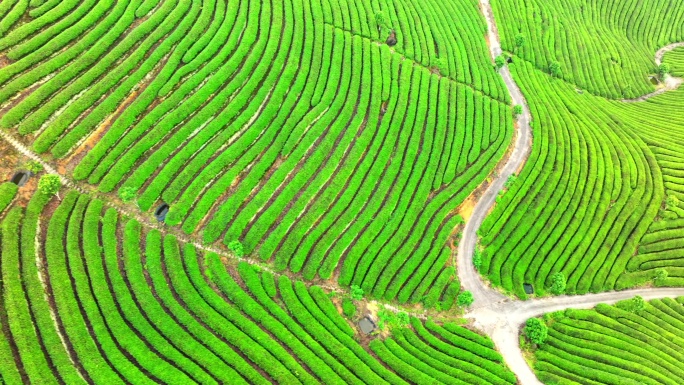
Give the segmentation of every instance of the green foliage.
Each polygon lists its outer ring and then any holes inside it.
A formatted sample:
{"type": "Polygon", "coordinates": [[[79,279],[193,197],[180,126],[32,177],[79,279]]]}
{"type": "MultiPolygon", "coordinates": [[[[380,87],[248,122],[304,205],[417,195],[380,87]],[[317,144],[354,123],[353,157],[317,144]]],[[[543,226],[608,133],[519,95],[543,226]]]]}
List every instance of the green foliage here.
{"type": "Polygon", "coordinates": [[[39,162],[35,161],[29,161],[25,163],[23,167],[28,171],[34,174],[36,174],[43,171],[44,169],[43,165],[39,162]]]}
{"type": "Polygon", "coordinates": [[[235,256],[239,257],[243,257],[245,254],[245,252],[243,244],[238,240],[232,240],[228,245],[229,250],[233,252],[235,256]]]}
{"type": "Polygon", "coordinates": [[[364,296],[364,291],[360,286],[356,285],[352,285],[350,288],[350,295],[351,299],[356,300],[362,300],[364,296]]]}
{"type": "Polygon", "coordinates": [[[125,202],[129,202],[133,201],[136,197],[137,192],[135,188],[131,187],[122,187],[119,191],[119,197],[125,202]]]}
{"type": "Polygon", "coordinates": [[[526,41],[526,40],[525,36],[521,33],[517,33],[519,34],[515,35],[515,46],[516,48],[520,48],[524,46],[526,41]]]}
{"type": "Polygon", "coordinates": [[[12,183],[7,182],[0,184],[0,213],[6,209],[12,201],[16,195],[18,191],[18,186],[12,183]]]}
{"type": "Polygon", "coordinates": [[[658,73],[659,77],[663,78],[671,72],[671,68],[669,64],[667,63],[661,63],[658,67],[658,73]]]}
{"type": "Polygon", "coordinates": [[[506,62],[506,58],[502,55],[500,55],[495,58],[495,65],[497,69],[500,69],[505,66],[506,62]]]}
{"type": "Polygon", "coordinates": [[[457,305],[461,307],[467,307],[471,305],[474,301],[474,297],[472,293],[469,291],[463,291],[458,295],[457,300],[457,305]]]}
{"type": "Polygon", "coordinates": [[[516,174],[511,174],[504,184],[504,188],[509,189],[512,187],[517,180],[518,178],[516,174]]]}
{"type": "Polygon", "coordinates": [[[614,305],[618,308],[631,313],[637,313],[637,314],[641,311],[645,309],[646,303],[644,299],[640,296],[636,296],[632,298],[618,302],[614,305]]]}
{"type": "Polygon", "coordinates": [[[515,117],[522,115],[523,111],[523,109],[522,105],[515,105],[513,108],[513,113],[515,117]]]}
{"type": "Polygon", "coordinates": [[[342,304],[343,312],[347,317],[351,319],[355,316],[357,311],[356,307],[354,303],[351,299],[347,298],[342,299],[342,304]]]}
{"type": "Polygon", "coordinates": [[[476,247],[473,252],[473,264],[476,270],[479,271],[482,265],[482,254],[481,250],[477,247],[476,247]]]}
{"type": "Polygon", "coordinates": [[[61,182],[59,176],[52,174],[44,174],[40,179],[38,183],[38,190],[43,194],[47,196],[51,196],[56,195],[61,187],[61,182]]]}
{"type": "Polygon", "coordinates": [[[404,327],[408,325],[410,321],[408,314],[404,312],[394,312],[384,308],[378,311],[378,329],[383,330],[387,329],[391,330],[404,327]]]}
{"type": "Polygon", "coordinates": [[[560,77],[562,75],[561,66],[560,62],[556,61],[553,61],[549,66],[549,70],[552,76],[556,77],[560,77]]]}
{"type": "Polygon", "coordinates": [[[531,318],[527,320],[527,321],[523,331],[526,337],[533,343],[538,345],[542,345],[548,337],[548,327],[541,319],[537,318],[531,318]]]}
{"type": "Polygon", "coordinates": [[[567,286],[566,279],[565,275],[561,272],[557,272],[553,274],[552,273],[551,277],[551,283],[550,292],[555,295],[560,295],[566,292],[565,291],[567,286]]]}

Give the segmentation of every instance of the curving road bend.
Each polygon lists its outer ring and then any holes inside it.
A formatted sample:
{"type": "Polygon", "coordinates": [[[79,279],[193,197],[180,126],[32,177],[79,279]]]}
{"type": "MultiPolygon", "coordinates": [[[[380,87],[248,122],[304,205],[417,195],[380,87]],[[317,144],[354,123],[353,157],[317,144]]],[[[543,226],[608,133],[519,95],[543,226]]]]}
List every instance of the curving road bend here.
{"type": "MultiPolygon", "coordinates": [[[[516,137],[514,146],[507,161],[494,180],[480,198],[464,228],[462,238],[459,244],[457,262],[459,279],[464,289],[472,292],[475,299],[472,308],[482,307],[507,300],[506,296],[491,289],[484,283],[472,263],[473,253],[477,243],[477,232],[487,214],[493,206],[498,195],[511,175],[523,165],[529,154],[531,146],[531,117],[525,98],[512,77],[509,68],[504,65],[500,72],[514,104],[523,106],[523,113],[518,117],[516,137]]],[[[490,52],[493,60],[502,53],[497,30],[489,0],[481,0],[482,9],[485,14],[488,28],[490,52]]]]}
{"type": "MultiPolygon", "coordinates": [[[[684,288],[650,288],[574,296],[559,296],[521,301],[510,298],[489,287],[474,268],[472,260],[477,241],[477,231],[494,204],[497,196],[510,176],[524,164],[531,148],[531,116],[524,96],[514,81],[508,68],[504,66],[500,72],[514,104],[523,105],[523,114],[519,116],[517,124],[516,141],[509,157],[499,174],[480,198],[465,226],[458,250],[457,262],[459,278],[464,289],[472,292],[475,300],[469,311],[464,317],[474,319],[474,326],[482,330],[490,336],[509,366],[523,385],[542,385],[525,360],[519,345],[519,332],[527,319],[551,312],[570,308],[581,309],[590,309],[601,303],[610,304],[639,295],[648,300],[669,297],[684,296],[684,288]]],[[[492,60],[502,54],[498,32],[491,5],[489,0],[479,0],[488,28],[488,41],[492,60]]],[[[634,101],[646,100],[651,97],[677,88],[684,80],[670,77],[664,88],[634,101]]],[[[684,42],[668,45],[657,52],[655,60],[657,65],[661,64],[664,54],[672,49],[684,46],[684,42]]]]}

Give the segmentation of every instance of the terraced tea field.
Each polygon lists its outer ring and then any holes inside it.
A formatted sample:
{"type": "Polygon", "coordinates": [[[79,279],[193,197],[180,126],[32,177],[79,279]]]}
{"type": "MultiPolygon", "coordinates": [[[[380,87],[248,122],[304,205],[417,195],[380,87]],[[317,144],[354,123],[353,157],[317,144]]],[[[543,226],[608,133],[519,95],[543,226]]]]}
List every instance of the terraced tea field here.
{"type": "Polygon", "coordinates": [[[0,0],[0,384],[321,384],[680,384],[683,380],[681,327],[684,320],[684,66],[684,3],[661,0],[423,0],[187,0],[0,0]]]}
{"type": "Polygon", "coordinates": [[[681,356],[684,340],[681,332],[684,320],[684,297],[677,300],[669,299],[649,301],[642,310],[635,311],[619,306],[598,305],[594,310],[570,310],[549,316],[549,339],[535,354],[535,368],[540,379],[546,383],[617,384],[629,383],[650,384],[678,384],[684,381],[683,361],[681,356]]]}

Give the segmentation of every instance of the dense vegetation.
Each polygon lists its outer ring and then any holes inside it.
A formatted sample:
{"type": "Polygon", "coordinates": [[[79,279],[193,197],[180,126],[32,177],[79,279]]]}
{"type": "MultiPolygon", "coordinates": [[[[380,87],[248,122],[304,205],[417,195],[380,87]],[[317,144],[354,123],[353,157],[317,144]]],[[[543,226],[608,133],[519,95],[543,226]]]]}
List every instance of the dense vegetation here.
{"type": "Polygon", "coordinates": [[[370,346],[377,356],[391,368],[412,382],[418,384],[440,383],[501,384],[517,384],[516,378],[504,364],[501,356],[494,350],[491,341],[467,329],[448,323],[441,326],[429,321],[424,324],[414,317],[410,322],[414,329],[402,328],[394,330],[391,337],[382,341],[378,339],[372,341],[370,346]]]}
{"type": "Polygon", "coordinates": [[[0,36],[0,50],[9,63],[0,69],[0,103],[6,104],[0,125],[30,137],[37,152],[55,155],[76,180],[87,180],[103,192],[115,192],[150,212],[164,202],[171,206],[166,222],[211,243],[240,241],[246,254],[273,261],[277,270],[291,269],[307,278],[332,278],[337,268],[342,285],[357,284],[372,296],[417,303],[433,289],[439,292],[454,284],[448,239],[461,218],[453,210],[486,178],[506,150],[513,132],[508,93],[491,63],[484,39],[485,23],[476,4],[469,0],[427,1],[418,6],[411,1],[237,1],[211,0],[19,2],[1,14],[5,34],[0,36]],[[392,36],[397,45],[384,44],[392,36]]]}
{"type": "Polygon", "coordinates": [[[244,263],[227,268],[218,255],[205,252],[121,216],[102,202],[72,191],[65,194],[62,201],[37,192],[25,209],[15,205],[2,218],[0,239],[2,279],[0,305],[0,378],[6,383],[136,383],[252,383],[385,383],[406,384],[425,375],[420,372],[438,364],[453,367],[443,378],[446,382],[480,384],[472,374],[473,370],[495,383],[514,383],[514,377],[503,365],[490,340],[454,324],[438,325],[412,320],[417,336],[401,332],[415,346],[397,356],[392,340],[373,342],[372,347],[387,367],[357,341],[357,331],[343,318],[322,288],[278,276],[244,263]],[[423,369],[405,368],[427,353],[435,358],[423,369]]]}
{"type": "Polygon", "coordinates": [[[538,70],[529,62],[518,59],[510,67],[527,97],[534,119],[534,143],[531,156],[521,173],[500,198],[499,203],[480,229],[484,249],[481,270],[496,284],[524,298],[523,283],[533,284],[536,294],[543,294],[551,288],[553,275],[560,272],[567,280],[566,290],[570,293],[584,293],[631,287],[653,279],[660,285],[683,285],[684,273],[681,268],[682,234],[684,227],[684,185],[681,172],[683,164],[681,140],[684,135],[684,90],[673,91],[640,103],[616,102],[577,91],[574,85],[556,79],[538,70]]]}
{"type": "Polygon", "coordinates": [[[684,298],[674,299],[653,300],[638,307],[631,306],[632,299],[614,306],[600,305],[592,310],[570,310],[548,316],[549,336],[545,343],[534,352],[536,373],[545,384],[631,384],[676,385],[684,382],[684,315],[684,298]]]}
{"type": "Polygon", "coordinates": [[[684,5],[681,1],[659,0],[638,1],[634,0],[492,0],[503,48],[533,63],[535,67],[549,73],[556,71],[560,77],[577,86],[594,94],[614,99],[633,98],[653,91],[653,86],[647,76],[657,72],[653,57],[656,50],[670,43],[684,41],[684,5]]]}
{"type": "Polygon", "coordinates": [[[663,63],[668,65],[670,69],[672,76],[680,77],[684,77],[684,47],[679,47],[665,54],[663,59],[663,63]]]}

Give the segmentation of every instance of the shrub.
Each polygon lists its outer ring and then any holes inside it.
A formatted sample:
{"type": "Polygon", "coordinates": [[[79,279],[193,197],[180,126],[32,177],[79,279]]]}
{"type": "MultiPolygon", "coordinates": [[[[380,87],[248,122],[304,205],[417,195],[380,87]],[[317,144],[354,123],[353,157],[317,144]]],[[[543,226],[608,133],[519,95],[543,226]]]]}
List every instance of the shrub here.
{"type": "Polygon", "coordinates": [[[47,196],[52,196],[57,194],[61,186],[61,182],[58,175],[50,174],[46,174],[41,177],[38,183],[38,190],[43,194],[47,196]]]}
{"type": "Polygon", "coordinates": [[[526,40],[524,35],[520,33],[515,36],[515,46],[518,48],[523,47],[525,43],[526,40]]]}
{"type": "Polygon", "coordinates": [[[659,65],[658,70],[658,75],[662,78],[664,77],[671,72],[671,68],[669,64],[667,63],[663,63],[659,65]]]}
{"type": "Polygon", "coordinates": [[[548,336],[548,327],[541,319],[537,318],[530,318],[526,323],[526,325],[524,329],[524,333],[530,341],[538,345],[540,345],[544,343],[548,336]]]}
{"type": "Polygon", "coordinates": [[[506,60],[503,55],[500,55],[495,58],[495,64],[497,69],[501,69],[505,64],[506,60]]]}
{"type": "Polygon", "coordinates": [[[515,105],[513,109],[513,113],[516,117],[523,114],[523,109],[522,105],[515,105]]]}
{"type": "Polygon", "coordinates": [[[466,307],[471,305],[474,301],[474,299],[473,294],[469,291],[464,291],[459,294],[457,298],[457,302],[458,306],[462,307],[466,307]]]}
{"type": "Polygon", "coordinates": [[[561,66],[560,62],[556,61],[555,61],[550,64],[549,69],[552,76],[556,77],[560,77],[561,73],[561,66]]]}
{"type": "Polygon", "coordinates": [[[44,168],[42,164],[36,161],[28,161],[24,166],[25,169],[30,172],[35,174],[40,172],[44,170],[44,168]]]}
{"type": "Polygon", "coordinates": [[[475,248],[473,255],[473,264],[476,270],[479,272],[482,264],[482,255],[481,251],[477,248],[475,248]]]}
{"type": "Polygon", "coordinates": [[[121,199],[125,202],[129,202],[135,199],[136,195],[136,189],[132,187],[122,187],[119,191],[119,195],[121,199]]]}
{"type": "Polygon", "coordinates": [[[342,302],[343,313],[349,318],[353,318],[355,315],[357,310],[356,307],[351,299],[347,298],[345,298],[342,302]]]}
{"type": "Polygon", "coordinates": [[[400,312],[396,313],[383,308],[383,309],[378,312],[378,319],[379,317],[378,328],[383,331],[386,327],[390,329],[399,328],[403,327],[408,325],[410,321],[408,314],[404,312],[400,312]]]}
{"type": "Polygon", "coordinates": [[[364,296],[364,291],[360,286],[356,285],[352,285],[350,289],[350,295],[353,300],[362,300],[364,296]]]}
{"type": "Polygon", "coordinates": [[[564,274],[560,272],[552,274],[551,279],[552,283],[550,289],[551,293],[555,295],[559,295],[564,293],[566,289],[567,284],[566,283],[566,278],[564,274]]]}
{"type": "Polygon", "coordinates": [[[631,313],[637,313],[645,308],[645,302],[643,298],[639,296],[635,296],[634,298],[617,302],[615,305],[618,308],[631,313]]]}
{"type": "Polygon", "coordinates": [[[238,257],[243,257],[244,255],[244,247],[241,242],[237,240],[233,240],[228,244],[228,248],[238,257]]]}

